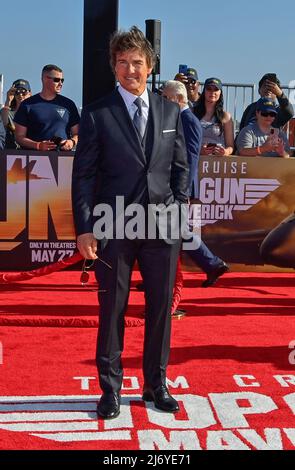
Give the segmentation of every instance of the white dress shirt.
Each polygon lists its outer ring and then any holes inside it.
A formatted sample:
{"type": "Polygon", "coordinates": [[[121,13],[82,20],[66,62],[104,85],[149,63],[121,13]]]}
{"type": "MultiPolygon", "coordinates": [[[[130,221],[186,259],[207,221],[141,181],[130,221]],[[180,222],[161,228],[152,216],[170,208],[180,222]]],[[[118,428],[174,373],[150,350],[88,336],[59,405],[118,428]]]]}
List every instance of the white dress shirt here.
{"type": "MultiPolygon", "coordinates": [[[[134,95],[125,89],[120,85],[118,87],[118,91],[122,97],[126,106],[128,112],[132,121],[133,121],[134,116],[138,108],[134,103],[134,101],[139,97],[136,95],[134,95]]],[[[147,123],[149,110],[149,98],[147,89],[146,88],[140,97],[143,101],[142,106],[142,112],[146,123],[147,123]]]]}

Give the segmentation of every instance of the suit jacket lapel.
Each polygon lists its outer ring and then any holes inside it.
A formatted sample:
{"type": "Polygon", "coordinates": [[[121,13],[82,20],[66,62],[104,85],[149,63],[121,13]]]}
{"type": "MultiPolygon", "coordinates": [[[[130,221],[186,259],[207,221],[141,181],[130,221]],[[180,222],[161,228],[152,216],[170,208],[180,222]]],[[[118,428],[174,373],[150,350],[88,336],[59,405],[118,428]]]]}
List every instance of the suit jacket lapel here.
{"type": "Polygon", "coordinates": [[[120,94],[116,89],[113,94],[113,101],[112,105],[110,109],[114,117],[122,129],[125,135],[129,134],[128,141],[141,161],[146,164],[145,156],[140,142],[138,136],[131,119],[123,99],[120,94]]]}
{"type": "Polygon", "coordinates": [[[149,111],[152,115],[154,132],[153,145],[150,161],[150,167],[151,167],[155,158],[157,154],[157,147],[161,140],[162,129],[163,115],[163,109],[161,100],[157,99],[157,97],[153,93],[149,92],[149,111]]]}

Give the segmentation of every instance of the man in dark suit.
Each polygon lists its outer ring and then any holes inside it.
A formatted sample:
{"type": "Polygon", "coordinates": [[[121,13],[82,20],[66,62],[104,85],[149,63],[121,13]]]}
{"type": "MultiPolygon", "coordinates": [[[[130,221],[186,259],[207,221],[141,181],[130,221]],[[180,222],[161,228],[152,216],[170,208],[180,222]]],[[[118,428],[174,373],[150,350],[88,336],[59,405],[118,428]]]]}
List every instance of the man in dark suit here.
{"type": "MultiPolygon", "coordinates": [[[[165,83],[162,93],[164,97],[174,102],[178,103],[181,109],[181,115],[187,152],[189,167],[189,195],[192,200],[199,198],[199,182],[198,171],[199,161],[202,139],[202,128],[198,118],[194,115],[189,107],[188,102],[187,90],[184,84],[175,80],[170,80],[165,83]]],[[[196,248],[187,250],[186,252],[196,265],[200,267],[207,275],[207,279],[202,284],[203,287],[209,287],[215,284],[217,279],[230,269],[225,262],[211,252],[204,242],[195,234],[194,239],[196,248]]]]}
{"type": "MultiPolygon", "coordinates": [[[[115,214],[116,221],[122,220],[122,211],[116,212],[117,196],[124,197],[125,208],[136,203],[145,209],[145,215],[140,219],[140,224],[148,219],[147,210],[152,204],[170,208],[171,204],[178,209],[187,202],[188,180],[188,166],[179,108],[161,97],[147,91],[146,82],[154,64],[154,54],[150,44],[139,29],[132,27],[129,32],[116,32],[110,43],[111,63],[120,85],[112,94],[83,109],[77,151],[74,159],[72,192],[74,216],[77,234],[77,242],[80,253],[87,259],[97,259],[97,251],[100,257],[112,266],[112,270],[100,262],[96,262],[96,275],[100,289],[107,291],[99,294],[100,310],[97,349],[97,362],[100,384],[103,393],[97,408],[98,415],[106,419],[115,418],[120,413],[120,392],[123,375],[121,356],[123,350],[124,316],[127,307],[132,269],[137,259],[144,280],[146,299],[146,309],[143,363],[144,386],[143,397],[144,401],[153,401],[156,407],[164,411],[175,412],[179,409],[177,401],[170,395],[166,385],[166,369],[169,359],[171,319],[170,313],[177,260],[181,244],[181,237],[154,238],[147,235],[146,227],[144,238],[120,236],[121,226],[116,232],[113,238],[108,234],[97,247],[97,238],[102,238],[94,225],[93,208],[97,216],[102,204],[108,205],[115,214]]],[[[129,220],[125,210],[124,228],[129,220]]]]}

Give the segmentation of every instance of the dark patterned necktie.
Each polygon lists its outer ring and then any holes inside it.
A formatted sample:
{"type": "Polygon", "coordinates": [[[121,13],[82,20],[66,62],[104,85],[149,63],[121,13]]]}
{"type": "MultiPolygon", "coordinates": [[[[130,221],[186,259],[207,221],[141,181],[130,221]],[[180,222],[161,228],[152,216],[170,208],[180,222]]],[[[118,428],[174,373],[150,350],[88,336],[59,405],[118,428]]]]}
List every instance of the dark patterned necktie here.
{"type": "Polygon", "coordinates": [[[145,119],[143,115],[142,108],[143,102],[142,98],[138,97],[134,102],[134,103],[137,107],[137,109],[134,115],[133,120],[134,125],[137,131],[140,138],[140,140],[142,140],[144,136],[146,124],[145,119]]]}

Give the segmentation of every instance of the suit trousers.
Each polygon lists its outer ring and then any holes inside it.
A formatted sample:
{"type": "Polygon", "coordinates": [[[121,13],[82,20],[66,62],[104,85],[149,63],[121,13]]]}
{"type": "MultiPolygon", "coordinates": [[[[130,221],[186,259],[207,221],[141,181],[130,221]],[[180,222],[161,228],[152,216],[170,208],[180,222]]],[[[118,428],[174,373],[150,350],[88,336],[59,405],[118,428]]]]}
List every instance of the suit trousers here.
{"type": "Polygon", "coordinates": [[[98,294],[100,307],[99,312],[99,324],[96,355],[100,386],[105,393],[117,392],[121,389],[123,377],[123,368],[121,358],[124,341],[124,316],[127,308],[132,271],[136,259],[144,282],[146,299],[143,362],[143,372],[145,383],[152,388],[156,388],[160,385],[165,384],[166,376],[166,368],[168,363],[170,348],[171,316],[171,307],[177,262],[181,245],[181,239],[172,245],[160,239],[152,240],[127,240],[114,239],[109,241],[100,253],[102,258],[112,266],[112,270],[100,262],[96,262],[96,276],[100,290],[107,290],[98,294]]]}

